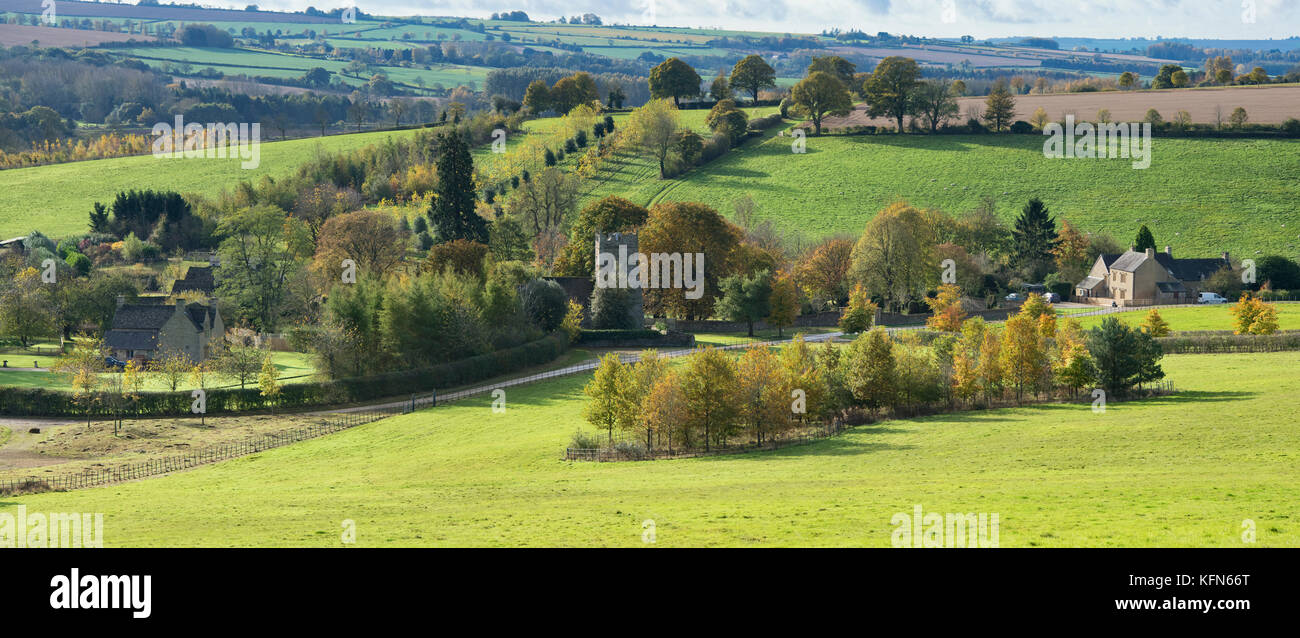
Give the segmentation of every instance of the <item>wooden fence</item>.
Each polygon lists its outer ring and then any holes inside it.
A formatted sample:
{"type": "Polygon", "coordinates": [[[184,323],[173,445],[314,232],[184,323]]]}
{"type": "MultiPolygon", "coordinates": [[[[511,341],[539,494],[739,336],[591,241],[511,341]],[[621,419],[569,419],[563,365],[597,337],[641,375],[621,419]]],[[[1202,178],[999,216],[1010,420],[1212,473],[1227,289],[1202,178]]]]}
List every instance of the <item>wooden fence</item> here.
{"type": "Polygon", "coordinates": [[[436,405],[436,396],[410,399],[399,405],[392,405],[340,413],[325,419],[320,423],[234,442],[210,446],[185,454],[88,469],[75,473],[50,474],[0,481],[0,497],[40,492],[81,489],[146,478],[257,453],[301,441],[318,437],[393,416],[436,405]]]}

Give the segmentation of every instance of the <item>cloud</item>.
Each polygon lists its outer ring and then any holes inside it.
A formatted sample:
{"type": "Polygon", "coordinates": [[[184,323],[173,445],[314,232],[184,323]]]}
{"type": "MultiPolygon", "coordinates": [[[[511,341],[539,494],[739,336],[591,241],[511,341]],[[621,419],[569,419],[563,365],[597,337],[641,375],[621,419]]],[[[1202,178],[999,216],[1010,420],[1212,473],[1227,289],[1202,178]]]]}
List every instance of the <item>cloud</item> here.
{"type": "MultiPolygon", "coordinates": [[[[948,37],[967,34],[983,37],[1039,35],[1044,36],[1135,37],[1149,36],[1257,39],[1289,37],[1300,19],[1300,3],[1295,0],[1256,0],[1256,23],[1243,21],[1242,0],[434,0],[357,0],[357,7],[368,13],[395,15],[425,15],[485,17],[494,12],[520,9],[538,20],[596,12],[606,23],[645,24],[653,22],[661,26],[720,27],[741,30],[813,33],[834,28],[948,37]],[[940,18],[946,2],[952,2],[958,20],[945,24],[940,18]]],[[[350,0],[265,0],[258,3],[265,8],[301,10],[312,4],[325,8],[346,4],[350,0]]],[[[224,4],[241,9],[246,0],[226,0],[224,4]]]]}

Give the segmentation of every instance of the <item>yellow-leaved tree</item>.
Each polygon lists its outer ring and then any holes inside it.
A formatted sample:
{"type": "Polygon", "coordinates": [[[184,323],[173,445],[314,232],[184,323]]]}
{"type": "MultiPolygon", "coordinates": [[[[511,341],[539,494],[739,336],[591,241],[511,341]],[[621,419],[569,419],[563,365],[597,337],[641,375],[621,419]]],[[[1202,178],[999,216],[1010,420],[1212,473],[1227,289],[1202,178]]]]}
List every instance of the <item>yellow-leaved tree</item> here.
{"type": "Polygon", "coordinates": [[[926,322],[928,327],[934,330],[948,332],[958,332],[961,328],[966,316],[961,303],[962,291],[960,287],[955,284],[944,284],[939,287],[938,294],[934,299],[925,299],[933,314],[926,322]]]}

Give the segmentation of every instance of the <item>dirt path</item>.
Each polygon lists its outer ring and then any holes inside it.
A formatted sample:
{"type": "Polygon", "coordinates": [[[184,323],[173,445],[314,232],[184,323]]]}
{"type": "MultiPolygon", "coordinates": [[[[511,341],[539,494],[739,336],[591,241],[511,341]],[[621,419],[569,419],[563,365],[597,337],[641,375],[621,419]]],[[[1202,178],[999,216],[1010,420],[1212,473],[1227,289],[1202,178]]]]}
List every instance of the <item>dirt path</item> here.
{"type": "Polygon", "coordinates": [[[4,445],[0,447],[0,470],[6,470],[46,466],[64,463],[74,459],[46,456],[33,451],[35,444],[46,438],[56,429],[80,423],[81,422],[65,419],[28,419],[0,418],[0,426],[9,429],[11,433],[4,445]],[[30,433],[31,429],[39,429],[39,433],[30,433]]]}

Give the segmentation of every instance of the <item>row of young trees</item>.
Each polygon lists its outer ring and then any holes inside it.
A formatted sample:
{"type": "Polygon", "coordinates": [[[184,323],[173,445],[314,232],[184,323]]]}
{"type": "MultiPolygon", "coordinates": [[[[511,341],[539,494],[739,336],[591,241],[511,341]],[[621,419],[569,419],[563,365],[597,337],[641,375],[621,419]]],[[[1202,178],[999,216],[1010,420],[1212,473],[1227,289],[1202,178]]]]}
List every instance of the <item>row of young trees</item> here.
{"type": "Polygon", "coordinates": [[[922,409],[950,409],[1030,399],[1075,398],[1084,388],[1100,388],[1113,398],[1131,394],[1133,387],[1163,379],[1160,349],[1148,331],[1132,329],[1112,317],[1087,332],[1074,320],[1057,321],[1053,308],[1038,297],[1001,325],[990,324],[979,318],[965,319],[950,333],[905,332],[895,336],[878,327],[861,334],[845,347],[829,342],[814,350],[799,336],[782,348],[752,347],[738,357],[707,347],[689,354],[681,365],[670,365],[653,351],[644,352],[639,362],[625,365],[615,354],[607,355],[583,391],[589,399],[583,413],[588,422],[603,431],[607,446],[613,447],[616,431],[625,433],[643,449],[710,450],[741,437],[757,445],[807,428],[809,423],[864,413],[869,416],[913,414],[922,409]]]}
{"type": "MultiPolygon", "coordinates": [[[[74,399],[84,408],[89,429],[92,411],[97,404],[104,405],[113,417],[115,435],[119,433],[124,419],[150,382],[172,392],[187,384],[194,389],[206,390],[221,379],[238,384],[241,389],[255,382],[261,394],[272,408],[281,390],[280,373],[269,351],[254,347],[224,343],[212,358],[197,362],[184,353],[167,351],[145,365],[134,359],[127,362],[120,372],[105,373],[105,358],[108,352],[101,339],[85,336],[76,342],[72,350],[61,356],[51,367],[52,373],[61,375],[73,389],[74,399]]],[[[200,412],[201,422],[205,424],[205,415],[200,412]]]]}

